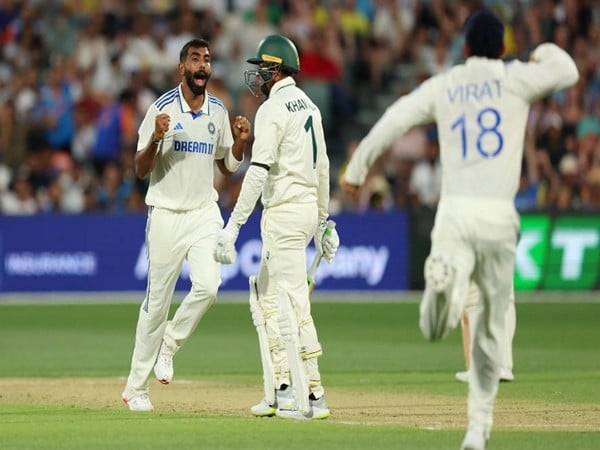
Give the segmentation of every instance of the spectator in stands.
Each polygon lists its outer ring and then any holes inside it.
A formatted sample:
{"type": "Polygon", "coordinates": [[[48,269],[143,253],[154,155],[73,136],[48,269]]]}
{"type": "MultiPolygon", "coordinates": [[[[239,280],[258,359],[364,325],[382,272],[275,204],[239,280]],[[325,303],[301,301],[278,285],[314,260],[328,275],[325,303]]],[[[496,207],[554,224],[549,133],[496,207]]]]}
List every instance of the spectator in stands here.
{"type": "Polygon", "coordinates": [[[33,190],[32,186],[24,173],[18,173],[13,183],[11,190],[2,194],[1,199],[1,210],[3,214],[10,215],[31,215],[38,212],[38,207],[35,199],[33,195],[33,190]]]}
{"type": "Polygon", "coordinates": [[[101,183],[98,190],[97,200],[97,204],[100,209],[107,212],[124,212],[127,208],[127,198],[132,191],[133,185],[130,180],[123,180],[123,176],[120,168],[115,162],[111,161],[104,166],[101,183]]]}
{"type": "Polygon", "coordinates": [[[64,76],[63,66],[57,64],[49,71],[48,76],[47,83],[43,85],[40,91],[39,103],[34,110],[34,120],[37,119],[39,125],[43,131],[46,143],[52,149],[70,150],[71,142],[75,131],[74,116],[74,104],[71,84],[64,76]]]}
{"type": "Polygon", "coordinates": [[[104,104],[100,111],[96,130],[95,145],[93,149],[93,160],[95,167],[101,171],[108,162],[113,162],[118,160],[122,149],[126,148],[130,149],[134,148],[137,140],[137,128],[139,121],[137,114],[135,93],[130,90],[125,90],[120,96],[119,101],[115,101],[106,95],[102,97],[104,104]]]}
{"type": "Polygon", "coordinates": [[[427,145],[424,159],[417,163],[412,172],[410,180],[410,189],[413,199],[414,206],[424,206],[433,209],[435,209],[439,200],[441,192],[441,165],[439,159],[439,150],[436,130],[431,130],[427,135],[427,145]]]}
{"type": "MultiPolygon", "coordinates": [[[[156,98],[156,94],[179,82],[172,68],[181,45],[199,33],[213,42],[215,75],[221,72],[222,84],[213,84],[230,103],[231,116],[241,113],[252,118],[258,102],[244,89],[240,74],[246,59],[264,36],[280,31],[295,40],[301,51],[301,82],[323,109],[332,170],[338,170],[349,142],[361,136],[399,93],[411,90],[415,84],[455,63],[462,57],[463,38],[459,32],[465,19],[478,2],[469,1],[363,0],[245,0],[225,1],[195,0],[176,2],[67,2],[60,6],[45,2],[0,2],[0,159],[11,170],[12,189],[0,195],[24,199],[15,210],[30,213],[44,207],[48,192],[71,200],[60,202],[63,211],[137,210],[146,185],[123,190],[126,197],[113,201],[102,172],[109,161],[127,184],[127,155],[136,136],[141,115],[156,98]],[[64,151],[76,163],[69,169],[56,168],[52,155],[64,151]],[[27,182],[16,181],[21,166],[28,172],[27,182]]],[[[506,22],[506,59],[519,57],[544,40],[552,40],[574,56],[582,76],[577,86],[532,107],[533,144],[524,164],[536,166],[536,177],[533,181],[529,169],[521,181],[519,208],[600,210],[598,187],[600,148],[600,2],[536,0],[516,3],[492,2],[506,22]]],[[[393,157],[373,173],[375,193],[364,198],[359,208],[401,208],[431,203],[421,180],[433,181],[429,149],[422,152],[419,140],[424,130],[415,130],[414,138],[394,143],[393,157]]],[[[229,205],[239,189],[239,178],[228,179],[222,205],[229,205]]],[[[342,209],[354,207],[335,193],[335,185],[332,196],[342,209]]]]}

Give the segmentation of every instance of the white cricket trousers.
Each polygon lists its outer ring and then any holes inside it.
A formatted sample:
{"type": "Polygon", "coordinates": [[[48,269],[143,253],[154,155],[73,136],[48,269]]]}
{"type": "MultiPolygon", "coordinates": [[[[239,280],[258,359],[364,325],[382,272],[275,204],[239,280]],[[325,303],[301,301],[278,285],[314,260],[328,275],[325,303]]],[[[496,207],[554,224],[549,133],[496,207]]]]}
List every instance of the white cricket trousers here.
{"type": "MultiPolygon", "coordinates": [[[[504,344],[504,360],[501,366],[502,369],[513,370],[513,341],[516,329],[516,313],[514,287],[511,291],[511,301],[506,314],[506,332],[504,344]]],[[[480,297],[480,291],[475,283],[471,283],[467,299],[465,310],[468,316],[471,327],[478,320],[480,320],[480,316],[483,312],[482,303],[480,297]]],[[[471,332],[471,338],[473,337],[471,332]]],[[[472,346],[472,338],[471,343],[472,346]]]]}
{"type": "Polygon", "coordinates": [[[317,357],[322,353],[311,313],[307,277],[306,247],[315,234],[318,224],[318,209],[316,203],[288,203],[265,209],[261,218],[262,256],[257,282],[258,292],[258,300],[264,315],[276,380],[276,385],[290,384],[289,369],[284,345],[279,331],[278,316],[278,299],[280,295],[287,295],[291,301],[298,322],[300,342],[300,351],[309,380],[310,391],[318,398],[324,394],[318,367],[317,357]]]}
{"type": "Polygon", "coordinates": [[[149,378],[163,339],[171,352],[176,352],[190,336],[205,313],[215,301],[220,281],[220,264],[215,261],[213,256],[216,234],[224,226],[217,203],[212,202],[203,208],[187,211],[177,211],[150,207],[146,229],[146,241],[149,263],[147,292],[139,312],[135,342],[127,388],[133,394],[147,392],[149,378]],[[183,263],[187,259],[190,269],[191,289],[178,308],[172,320],[167,321],[173,294],[183,263]]]}
{"type": "Polygon", "coordinates": [[[469,386],[468,409],[469,423],[491,429],[494,402],[497,394],[500,368],[506,359],[507,324],[506,319],[511,304],[518,226],[518,215],[512,203],[504,200],[449,197],[440,202],[432,235],[432,254],[448,255],[456,271],[455,281],[460,290],[457,298],[466,299],[471,279],[479,287],[482,311],[472,325],[472,371],[469,386]]]}

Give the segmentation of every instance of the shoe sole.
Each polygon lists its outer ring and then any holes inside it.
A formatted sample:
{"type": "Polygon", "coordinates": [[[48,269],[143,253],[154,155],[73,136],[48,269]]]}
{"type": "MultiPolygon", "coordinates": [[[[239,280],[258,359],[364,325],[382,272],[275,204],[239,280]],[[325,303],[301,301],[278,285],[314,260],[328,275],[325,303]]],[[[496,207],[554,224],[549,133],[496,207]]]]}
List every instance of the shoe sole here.
{"type": "Polygon", "coordinates": [[[312,418],[310,419],[315,420],[322,420],[326,419],[331,416],[331,412],[329,411],[327,411],[327,412],[319,414],[313,414],[312,418]]]}
{"type": "Polygon", "coordinates": [[[126,398],[122,397],[121,399],[124,404],[130,411],[135,412],[153,412],[154,409],[153,408],[149,410],[134,410],[130,408],[128,401],[126,398]]]}
{"type": "Polygon", "coordinates": [[[296,410],[277,410],[276,412],[276,416],[280,418],[286,419],[297,420],[301,421],[304,420],[310,420],[311,418],[312,417],[307,417],[303,415],[303,414],[296,410]]]}
{"type": "MultiPolygon", "coordinates": [[[[455,380],[462,383],[468,384],[469,382],[469,380],[467,379],[463,379],[456,376],[455,375],[455,380]]],[[[500,378],[499,382],[500,381],[502,383],[510,383],[514,381],[514,377],[513,379],[505,378],[500,378]]]]}
{"type": "Polygon", "coordinates": [[[166,385],[170,384],[170,380],[162,379],[157,379],[161,384],[166,385]]]}
{"type": "Polygon", "coordinates": [[[251,413],[253,416],[261,418],[262,417],[273,417],[276,415],[276,411],[274,408],[273,412],[265,413],[256,413],[251,411],[251,413]]]}

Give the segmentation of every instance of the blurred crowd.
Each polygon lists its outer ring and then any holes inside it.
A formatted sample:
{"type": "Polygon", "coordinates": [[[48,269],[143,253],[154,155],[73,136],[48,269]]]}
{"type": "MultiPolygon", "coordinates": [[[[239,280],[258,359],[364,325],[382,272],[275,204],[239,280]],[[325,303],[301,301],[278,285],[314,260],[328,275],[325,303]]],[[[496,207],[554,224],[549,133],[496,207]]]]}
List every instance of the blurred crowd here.
{"type": "MultiPolygon", "coordinates": [[[[418,128],[399,139],[373,169],[357,206],[338,191],[337,178],[347,157],[388,105],[427,78],[463,60],[461,27],[470,13],[484,5],[499,13],[506,25],[506,59],[528,60],[530,52],[540,43],[551,40],[569,52],[576,60],[582,78],[577,86],[532,106],[517,204],[520,210],[600,210],[600,2],[589,0],[516,0],[512,1],[436,0],[145,0],[141,1],[93,0],[0,0],[0,214],[111,212],[145,212],[144,197],[148,182],[134,178],[133,167],[138,125],[152,101],[179,82],[176,71],[180,48],[192,37],[202,37],[210,41],[214,69],[207,89],[226,103],[231,115],[244,114],[252,120],[260,102],[243,85],[244,60],[253,55],[261,38],[276,31],[293,39],[299,49],[301,70],[297,80],[322,111],[332,166],[332,212],[349,209],[434,208],[439,198],[441,173],[436,129],[418,128]]],[[[228,178],[216,177],[223,208],[230,208],[237,197],[243,173],[228,178]]]]}

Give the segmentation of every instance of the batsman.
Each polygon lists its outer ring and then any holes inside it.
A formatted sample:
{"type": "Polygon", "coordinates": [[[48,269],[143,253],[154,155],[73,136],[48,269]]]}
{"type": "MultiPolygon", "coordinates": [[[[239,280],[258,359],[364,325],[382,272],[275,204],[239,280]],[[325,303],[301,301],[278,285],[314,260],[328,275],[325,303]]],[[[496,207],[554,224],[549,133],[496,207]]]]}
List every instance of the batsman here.
{"type": "Polygon", "coordinates": [[[297,87],[293,76],[300,70],[297,50],[290,40],[280,35],[270,35],[259,44],[256,57],[247,60],[257,69],[245,71],[245,83],[256,96],[259,89],[265,98],[256,115],[251,164],[245,176],[238,200],[227,224],[217,237],[214,257],[217,261],[226,264],[234,262],[236,257],[235,243],[241,227],[247,220],[261,194],[264,207],[261,222],[262,253],[259,273],[250,279],[250,301],[254,322],[259,334],[265,382],[265,398],[251,409],[254,415],[302,419],[321,419],[329,416],[330,412],[325,400],[317,359],[323,353],[311,314],[307,278],[306,247],[313,237],[318,251],[330,263],[339,248],[339,238],[335,228],[327,228],[329,197],[329,165],[320,111],[303,91],[297,87]]]}

